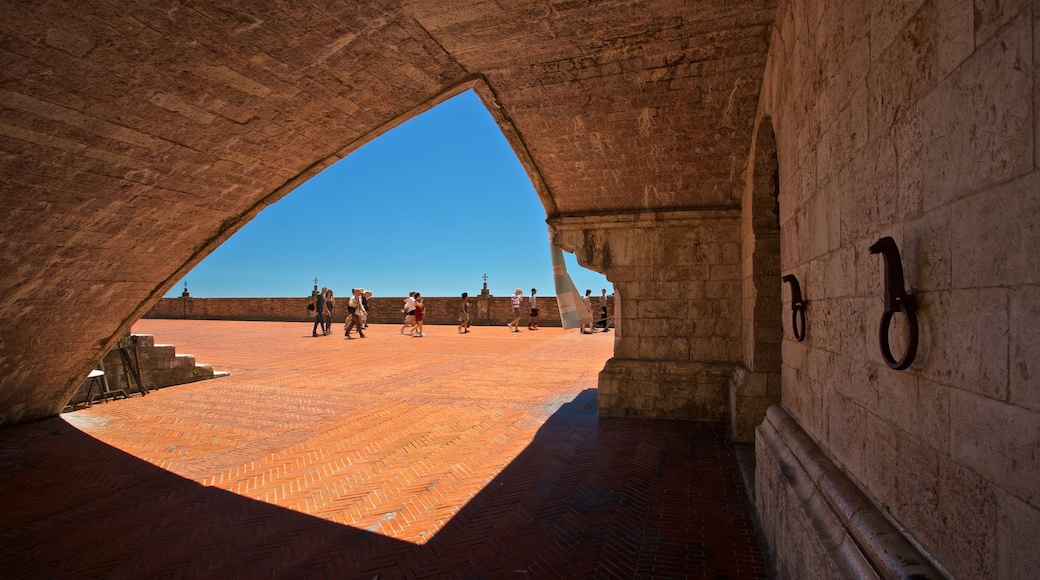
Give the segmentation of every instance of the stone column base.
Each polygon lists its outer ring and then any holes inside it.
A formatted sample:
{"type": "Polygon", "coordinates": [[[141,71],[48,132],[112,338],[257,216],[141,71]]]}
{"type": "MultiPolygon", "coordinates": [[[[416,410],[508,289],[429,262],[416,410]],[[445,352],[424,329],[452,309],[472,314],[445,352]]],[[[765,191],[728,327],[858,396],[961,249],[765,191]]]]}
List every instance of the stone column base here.
{"type": "Polygon", "coordinates": [[[864,492],[838,468],[786,410],[779,406],[769,408],[765,421],[757,428],[756,453],[755,502],[777,578],[904,578],[927,579],[944,577],[880,511],[864,492]]]}
{"type": "Polygon", "coordinates": [[[767,409],[781,402],[781,373],[770,373],[752,372],[740,363],[734,370],[729,383],[729,394],[730,422],[734,441],[740,443],[753,443],[755,439],[755,429],[765,418],[767,409]]]}
{"type": "Polygon", "coordinates": [[[728,382],[734,368],[734,363],[712,363],[625,359],[611,358],[599,375],[599,412],[601,416],[654,418],[722,422],[729,421],[729,391],[728,382]]]}

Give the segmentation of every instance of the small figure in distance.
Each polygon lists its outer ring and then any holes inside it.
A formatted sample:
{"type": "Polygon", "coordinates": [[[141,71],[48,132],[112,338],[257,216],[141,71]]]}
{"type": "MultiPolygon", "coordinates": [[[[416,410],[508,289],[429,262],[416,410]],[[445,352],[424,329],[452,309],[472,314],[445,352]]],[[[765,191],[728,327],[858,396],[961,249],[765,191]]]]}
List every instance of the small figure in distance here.
{"type": "Polygon", "coordinates": [[[425,337],[423,330],[423,325],[424,311],[425,309],[423,300],[420,293],[416,292],[414,295],[415,302],[414,317],[417,331],[413,336],[420,337],[425,337]]]}
{"type": "Polygon", "coordinates": [[[361,297],[362,293],[360,288],[354,288],[347,307],[350,314],[350,320],[345,329],[345,338],[351,339],[350,333],[356,325],[358,332],[360,338],[365,338],[361,322],[361,314],[365,311],[361,297]]]}
{"type": "Polygon", "coordinates": [[[361,299],[363,307],[361,317],[362,329],[368,329],[368,298],[372,296],[373,293],[371,291],[367,291],[363,288],[361,288],[361,299]]]}
{"type": "Polygon", "coordinates": [[[536,289],[532,287],[529,302],[530,305],[529,330],[538,330],[538,323],[539,313],[536,301],[536,289]]]}
{"type": "Polygon", "coordinates": [[[413,334],[415,325],[415,299],[416,291],[409,292],[409,297],[405,299],[402,311],[405,315],[403,325],[399,333],[404,334],[405,328],[410,328],[409,334],[413,334]]]}
{"type": "Polygon", "coordinates": [[[459,334],[469,333],[470,319],[468,297],[468,293],[463,292],[461,296],[461,301],[459,319],[459,334]]]}
{"type": "Polygon", "coordinates": [[[583,304],[586,310],[590,320],[588,323],[582,325],[581,332],[585,334],[589,334],[593,333],[593,322],[591,322],[593,318],[593,314],[591,294],[591,289],[587,289],[584,297],[583,298],[583,304]]]}
{"type": "Polygon", "coordinates": [[[324,336],[324,322],[327,311],[326,302],[326,287],[322,287],[321,292],[314,297],[314,304],[315,320],[312,332],[312,337],[318,337],[317,329],[321,328],[324,336]]]}
{"type": "Polygon", "coordinates": [[[600,301],[601,319],[601,323],[603,328],[603,332],[609,332],[608,306],[607,289],[602,289],[600,301]]]}
{"type": "Polygon", "coordinates": [[[324,335],[328,335],[331,334],[331,327],[333,318],[334,300],[334,291],[330,288],[326,290],[326,301],[325,301],[327,313],[324,322],[324,335]]]}
{"type": "Polygon", "coordinates": [[[511,303],[513,310],[514,318],[508,325],[511,330],[515,332],[520,332],[518,326],[521,316],[521,311],[522,289],[517,288],[511,298],[511,303]]]}

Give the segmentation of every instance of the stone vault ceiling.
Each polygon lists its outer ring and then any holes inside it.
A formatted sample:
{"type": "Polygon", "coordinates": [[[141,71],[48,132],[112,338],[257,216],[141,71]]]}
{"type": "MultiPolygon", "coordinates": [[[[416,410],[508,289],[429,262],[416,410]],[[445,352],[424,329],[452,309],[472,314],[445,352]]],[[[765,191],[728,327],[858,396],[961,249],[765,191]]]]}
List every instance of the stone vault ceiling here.
{"type": "Polygon", "coordinates": [[[550,217],[659,209],[738,206],[775,1],[682,0],[626,1],[438,0],[407,2],[135,2],[96,0],[36,2],[0,1],[0,197],[0,424],[54,414],[104,350],[180,277],[263,208],[317,172],[393,126],[467,88],[475,88],[502,125],[532,177],[550,217]]]}

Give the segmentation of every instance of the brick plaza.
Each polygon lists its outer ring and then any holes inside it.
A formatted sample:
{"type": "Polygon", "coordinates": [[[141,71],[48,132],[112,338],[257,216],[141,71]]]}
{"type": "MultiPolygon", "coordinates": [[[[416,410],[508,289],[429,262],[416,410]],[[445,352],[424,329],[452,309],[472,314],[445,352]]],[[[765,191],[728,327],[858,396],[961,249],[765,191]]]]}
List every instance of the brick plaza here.
{"type": "Polygon", "coordinates": [[[596,376],[613,349],[614,333],[587,335],[555,328],[513,334],[503,327],[482,327],[462,336],[451,326],[427,326],[424,339],[400,335],[397,326],[372,325],[364,339],[344,340],[338,323],[330,337],[311,338],[309,323],[142,320],[133,327],[231,374],[224,378],[163,389],[147,396],[112,402],[0,431],[0,565],[8,578],[113,578],[271,577],[276,578],[536,578],[765,577],[764,565],[730,443],[721,424],[596,417],[596,376]]]}

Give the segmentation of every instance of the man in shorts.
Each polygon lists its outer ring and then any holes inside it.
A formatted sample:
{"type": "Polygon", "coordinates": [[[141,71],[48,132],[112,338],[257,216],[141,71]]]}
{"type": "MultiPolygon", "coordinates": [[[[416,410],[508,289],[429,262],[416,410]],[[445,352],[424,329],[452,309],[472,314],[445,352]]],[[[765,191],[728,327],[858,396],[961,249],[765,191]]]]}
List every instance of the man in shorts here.
{"type": "Polygon", "coordinates": [[[400,334],[404,334],[405,328],[410,328],[409,334],[414,334],[415,328],[415,291],[409,293],[408,298],[404,300],[404,305],[402,310],[405,315],[404,319],[404,323],[400,330],[400,334]]]}
{"type": "Polygon", "coordinates": [[[520,332],[518,326],[521,316],[521,311],[522,289],[517,288],[511,298],[511,303],[513,310],[514,318],[508,325],[511,330],[515,332],[520,332]]]}

